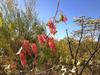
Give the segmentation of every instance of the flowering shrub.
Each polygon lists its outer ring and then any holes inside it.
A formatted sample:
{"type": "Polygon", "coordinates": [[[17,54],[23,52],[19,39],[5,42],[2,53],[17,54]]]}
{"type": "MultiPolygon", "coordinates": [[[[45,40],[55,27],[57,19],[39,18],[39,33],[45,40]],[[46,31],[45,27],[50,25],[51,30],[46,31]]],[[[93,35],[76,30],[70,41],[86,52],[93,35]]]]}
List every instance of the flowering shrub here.
{"type": "MultiPolygon", "coordinates": [[[[34,59],[35,63],[38,56],[38,48],[37,48],[36,43],[32,43],[32,45],[29,42],[28,40],[24,40],[22,45],[22,51],[21,50],[19,54],[20,54],[21,63],[22,65],[26,65],[27,60],[25,59],[26,54],[27,54],[32,57],[32,54],[34,54],[35,57],[34,59]],[[31,45],[31,46],[30,45],[31,45]],[[33,53],[32,53],[33,52],[33,53]]],[[[46,43],[47,47],[49,47],[51,49],[51,52],[53,55],[55,55],[57,51],[56,49],[56,45],[55,45],[54,38],[53,37],[50,37],[47,35],[46,34],[39,34],[39,35],[37,35],[37,39],[40,45],[44,45],[46,43]]],[[[56,30],[56,25],[53,23],[53,21],[50,20],[48,21],[48,24],[47,24],[49,28],[50,31],[50,34],[53,34],[54,36],[57,33],[57,30],[56,30]]],[[[63,14],[62,14],[62,17],[60,18],[60,20],[66,22],[67,21],[67,18],[65,16],[63,16],[63,14]],[[61,18],[62,18],[63,20],[61,20],[61,18]],[[66,18],[66,19],[65,18],[66,18]]]]}
{"type": "Polygon", "coordinates": [[[50,20],[48,22],[48,26],[50,30],[50,33],[54,35],[57,31],[55,26],[53,22],[50,20]]]}
{"type": "MultiPolygon", "coordinates": [[[[52,75],[53,73],[51,72],[57,73],[57,75],[61,74],[62,70],[64,72],[63,75],[67,73],[68,75],[71,73],[77,75],[82,75],[82,73],[86,66],[90,70],[88,71],[93,73],[95,70],[94,68],[94,71],[89,68],[93,68],[94,67],[98,68],[99,64],[95,66],[95,62],[97,64],[98,62],[94,60],[94,58],[98,59],[100,57],[96,58],[95,55],[98,51],[100,48],[100,32],[100,19],[97,19],[87,18],[84,16],[77,18],[75,18],[75,23],[79,24],[76,26],[80,26],[80,30],[74,31],[76,32],[71,35],[74,37],[69,37],[69,33],[67,28],[66,31],[67,39],[66,37],[62,40],[57,40],[56,41],[55,36],[58,31],[56,27],[58,23],[62,22],[67,25],[68,18],[61,12],[60,11],[59,17],[60,16],[57,20],[56,16],[57,18],[59,12],[58,10],[60,0],[58,0],[57,9],[54,16],[50,19],[48,20],[47,24],[46,24],[49,29],[50,33],[47,35],[45,31],[45,28],[47,27],[41,27],[44,25],[41,25],[37,19],[38,18],[33,19],[32,13],[30,10],[32,9],[29,9],[28,14],[24,12],[22,13],[19,11],[17,11],[17,13],[9,19],[3,19],[2,15],[1,17],[0,15],[0,64],[5,64],[3,65],[4,66],[0,65],[0,71],[2,67],[2,71],[4,72],[8,72],[5,74],[9,74],[14,75],[10,72],[16,70],[21,74],[19,75],[21,75],[25,73],[29,73],[29,75],[36,71],[36,72],[34,75],[42,69],[43,71],[37,74],[49,75],[47,74],[52,75]],[[92,65],[93,67],[90,66],[92,65]],[[79,37],[79,41],[78,39],[79,37]],[[97,39],[98,37],[98,41],[97,39]],[[19,52],[18,50],[19,48],[19,52]]],[[[31,8],[29,7],[28,7],[26,8],[31,8]]],[[[35,0],[31,0],[33,1],[35,0]]]]}

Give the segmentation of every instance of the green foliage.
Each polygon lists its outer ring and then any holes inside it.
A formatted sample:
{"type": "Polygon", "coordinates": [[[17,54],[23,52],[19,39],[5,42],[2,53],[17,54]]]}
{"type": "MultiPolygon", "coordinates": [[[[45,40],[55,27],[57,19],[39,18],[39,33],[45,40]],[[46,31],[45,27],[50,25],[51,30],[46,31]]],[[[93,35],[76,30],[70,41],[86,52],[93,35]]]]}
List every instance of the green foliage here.
{"type": "Polygon", "coordinates": [[[56,41],[57,52],[57,56],[61,64],[62,63],[69,63],[65,61],[69,60],[69,52],[68,48],[67,41],[66,39],[62,39],[64,40],[56,41]]]}
{"type": "MultiPolygon", "coordinates": [[[[41,64],[51,63],[50,65],[58,64],[63,64],[74,65],[75,59],[74,61],[77,48],[79,45],[78,51],[78,55],[77,60],[81,62],[81,63],[85,63],[85,61],[87,61],[93,52],[96,48],[98,35],[97,35],[100,31],[100,19],[98,19],[88,18],[84,16],[77,18],[76,18],[74,22],[80,27],[83,25],[83,34],[81,29],[80,29],[74,32],[73,35],[74,37],[65,38],[59,41],[57,41],[55,40],[57,52],[56,55],[53,55],[48,47],[47,43],[43,44],[45,45],[41,45],[38,43],[37,36],[39,34],[46,33],[45,27],[43,23],[42,25],[41,23],[38,19],[36,14],[33,14],[33,11],[29,11],[34,9],[31,8],[32,7],[28,5],[26,6],[30,8],[29,10],[28,8],[26,13],[21,10],[23,12],[21,12],[17,10],[17,13],[14,9],[14,4],[12,4],[10,7],[9,4],[13,3],[14,2],[11,0],[11,3],[8,2],[8,8],[9,13],[11,13],[6,16],[6,19],[1,16],[0,17],[0,49],[3,49],[5,53],[0,52],[0,56],[4,56],[2,57],[8,56],[10,59],[10,61],[15,60],[15,59],[19,61],[19,64],[21,64],[19,60],[20,60],[16,55],[16,53],[22,45],[22,41],[25,40],[29,40],[30,43],[36,43],[38,47],[38,54],[37,61],[39,66],[43,65],[41,64]],[[74,56],[74,59],[72,59],[70,53],[68,40],[70,41],[72,52],[74,56]],[[83,35],[81,40],[79,41],[78,42],[78,38],[80,38],[81,34],[83,35]],[[12,7],[13,7],[13,9],[9,9],[12,7]],[[80,42],[80,46],[79,44],[80,42]]],[[[31,57],[27,55],[26,58],[28,60],[28,64],[32,63],[34,59],[34,54],[31,59],[31,57]]],[[[100,54],[98,51],[97,55],[92,58],[92,61],[96,60],[100,60],[100,54]]],[[[98,44],[99,46],[100,44],[100,43],[98,44]]],[[[33,0],[29,0],[31,1],[33,0]]],[[[0,59],[1,61],[1,57],[0,59]]],[[[30,2],[29,3],[30,5],[30,2]]]]}
{"type": "MultiPolygon", "coordinates": [[[[42,23],[37,19],[37,15],[35,14],[34,13],[36,13],[36,11],[32,12],[34,11],[30,11],[32,13],[31,16],[34,16],[30,21],[29,16],[26,15],[29,13],[26,13],[22,10],[16,10],[14,9],[15,7],[18,9],[18,7],[16,7],[15,2],[14,4],[13,1],[8,1],[7,4],[7,8],[9,12],[9,13],[6,17],[6,19],[2,17],[0,17],[0,48],[3,48],[7,54],[10,59],[11,57],[11,61],[12,60],[17,58],[16,53],[16,51],[17,53],[22,44],[22,40],[26,39],[27,40],[28,40],[32,43],[37,42],[37,35],[43,33],[45,33],[45,30],[43,26],[45,25],[39,23],[42,23]],[[12,4],[11,6],[8,5],[12,4]],[[12,9],[10,9],[11,7],[12,9]]],[[[28,60],[31,61],[31,59],[28,60]]],[[[4,14],[6,13],[1,13],[4,14]]]]}

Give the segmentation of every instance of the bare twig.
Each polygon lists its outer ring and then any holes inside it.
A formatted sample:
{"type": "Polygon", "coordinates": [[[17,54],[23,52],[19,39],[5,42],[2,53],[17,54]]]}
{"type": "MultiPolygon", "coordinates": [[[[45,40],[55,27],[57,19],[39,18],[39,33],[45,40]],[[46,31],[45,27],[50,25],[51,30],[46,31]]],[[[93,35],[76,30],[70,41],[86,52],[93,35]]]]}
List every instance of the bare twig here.
{"type": "MultiPolygon", "coordinates": [[[[66,31],[68,43],[69,48],[71,57],[72,57],[73,60],[74,58],[74,57],[71,46],[71,42],[68,34],[68,29],[66,29],[66,31]]],[[[65,25],[67,25],[66,21],[65,23],[64,21],[65,25]]]]}
{"type": "MultiPolygon", "coordinates": [[[[58,11],[60,3],[60,0],[58,0],[57,5],[57,6],[54,17],[53,18],[54,23],[56,20],[56,18],[58,11]]],[[[47,38],[50,34],[50,31],[49,34],[48,33],[47,38]]]]}
{"type": "Polygon", "coordinates": [[[77,48],[76,49],[75,57],[74,60],[75,58],[74,64],[76,67],[76,75],[78,75],[78,71],[77,64],[77,57],[79,52],[80,44],[81,46],[81,41],[83,37],[84,26],[82,25],[84,25],[84,21],[83,20],[84,16],[82,16],[81,21],[81,34],[79,39],[77,48]]]}
{"type": "Polygon", "coordinates": [[[57,5],[56,11],[54,17],[54,22],[57,15],[59,7],[60,1],[61,0],[58,0],[57,5]]]}
{"type": "Polygon", "coordinates": [[[71,57],[72,57],[73,60],[74,58],[74,56],[72,52],[71,46],[71,42],[69,38],[68,32],[67,28],[66,31],[68,43],[69,48],[71,57]]]}
{"type": "Polygon", "coordinates": [[[86,63],[83,67],[79,75],[82,75],[82,73],[87,65],[88,65],[89,62],[98,51],[100,48],[99,44],[100,40],[100,35],[99,33],[98,41],[96,47],[96,48],[93,53],[92,53],[90,57],[86,63]],[[99,47],[98,48],[98,46],[99,46],[99,47]]]}
{"type": "Polygon", "coordinates": [[[80,38],[78,42],[79,42],[78,45],[78,47],[76,48],[75,61],[75,66],[77,62],[77,57],[79,50],[81,43],[81,42],[83,35],[84,25],[83,27],[84,22],[83,24],[83,17],[82,19],[82,23],[81,26],[82,24],[81,28],[82,26],[81,30],[81,34],[80,38]]]}

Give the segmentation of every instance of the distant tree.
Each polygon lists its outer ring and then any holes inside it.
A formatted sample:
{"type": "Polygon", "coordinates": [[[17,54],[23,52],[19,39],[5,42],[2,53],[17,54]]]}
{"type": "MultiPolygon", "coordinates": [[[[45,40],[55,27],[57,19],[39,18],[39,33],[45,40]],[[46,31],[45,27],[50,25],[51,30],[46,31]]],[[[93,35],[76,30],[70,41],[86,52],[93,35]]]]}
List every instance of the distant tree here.
{"type": "MultiPolygon", "coordinates": [[[[83,67],[80,73],[81,75],[83,71],[87,64],[88,65],[90,61],[90,60],[94,58],[96,54],[100,49],[100,19],[99,18],[97,19],[89,18],[91,17],[88,18],[84,16],[77,18],[75,18],[75,23],[82,29],[80,29],[76,31],[75,31],[73,36],[78,40],[78,42],[75,53],[75,58],[74,56],[75,62],[75,66],[77,64],[78,60],[79,59],[83,58],[87,61],[86,62],[83,66],[83,67]]],[[[77,75],[77,70],[76,73],[77,75]]]]}

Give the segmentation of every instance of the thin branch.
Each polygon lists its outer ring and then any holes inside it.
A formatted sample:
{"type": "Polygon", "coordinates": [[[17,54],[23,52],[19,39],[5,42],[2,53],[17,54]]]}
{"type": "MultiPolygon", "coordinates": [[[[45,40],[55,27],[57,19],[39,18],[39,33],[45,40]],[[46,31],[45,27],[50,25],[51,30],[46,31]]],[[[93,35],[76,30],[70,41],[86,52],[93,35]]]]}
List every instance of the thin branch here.
{"type": "MultiPolygon", "coordinates": [[[[82,24],[80,25],[82,25],[81,34],[79,41],[78,47],[76,48],[75,61],[75,66],[77,62],[77,57],[79,50],[81,43],[81,42],[83,35],[84,25],[83,27],[83,22],[82,20],[82,24]]],[[[83,20],[83,17],[82,19],[83,20]]]]}
{"type": "MultiPolygon", "coordinates": [[[[53,16],[53,20],[55,23],[55,19],[57,15],[60,3],[60,0],[58,0],[57,5],[57,6],[54,17],[53,16]]],[[[48,37],[50,34],[49,32],[48,37]]]]}
{"type": "Polygon", "coordinates": [[[57,15],[59,7],[60,1],[61,0],[58,0],[57,5],[57,6],[54,17],[54,22],[57,15]]]}
{"type": "MultiPolygon", "coordinates": [[[[73,60],[74,58],[74,56],[72,51],[71,44],[68,33],[68,30],[66,29],[67,38],[68,40],[68,44],[70,52],[70,56],[71,56],[73,60]]],[[[66,24],[68,23],[64,22],[66,26],[68,25],[66,24]]]]}
{"type": "Polygon", "coordinates": [[[74,56],[72,52],[70,39],[69,40],[68,30],[66,29],[67,38],[68,40],[68,44],[70,52],[70,54],[72,58],[73,60],[74,58],[74,56]]]}
{"type": "Polygon", "coordinates": [[[88,65],[89,62],[98,51],[100,48],[99,44],[100,40],[100,35],[99,33],[98,41],[96,47],[96,48],[86,63],[83,67],[79,75],[82,75],[82,73],[87,65],[88,65]],[[99,47],[98,48],[98,46],[99,46],[99,47]]]}
{"type": "Polygon", "coordinates": [[[89,62],[98,51],[100,48],[100,47],[96,49],[90,57],[86,63],[83,67],[79,75],[82,75],[82,73],[85,68],[88,64],[89,62]]]}
{"type": "Polygon", "coordinates": [[[99,33],[98,41],[96,47],[97,48],[98,48],[100,41],[100,35],[99,33]]]}

